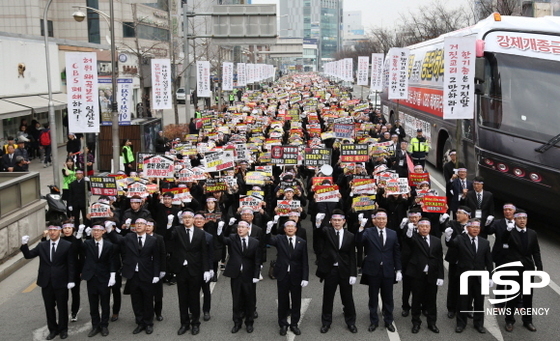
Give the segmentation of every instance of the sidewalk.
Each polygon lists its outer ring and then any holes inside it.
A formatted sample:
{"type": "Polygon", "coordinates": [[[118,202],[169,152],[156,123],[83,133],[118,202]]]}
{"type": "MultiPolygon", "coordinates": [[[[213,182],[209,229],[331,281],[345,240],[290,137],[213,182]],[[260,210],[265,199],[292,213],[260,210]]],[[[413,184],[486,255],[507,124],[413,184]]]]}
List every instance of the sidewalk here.
{"type": "MultiPolygon", "coordinates": [[[[41,195],[45,195],[49,193],[49,188],[46,186],[54,184],[54,175],[53,173],[54,161],[52,166],[45,168],[43,167],[43,163],[38,158],[32,160],[29,166],[29,172],[38,172],[40,175],[40,189],[41,195]]],[[[67,152],[66,151],[66,145],[58,146],[58,160],[57,164],[59,168],[59,178],[61,183],[57,185],[61,188],[62,186],[62,173],[61,169],[63,164],[66,159],[67,152]]]]}

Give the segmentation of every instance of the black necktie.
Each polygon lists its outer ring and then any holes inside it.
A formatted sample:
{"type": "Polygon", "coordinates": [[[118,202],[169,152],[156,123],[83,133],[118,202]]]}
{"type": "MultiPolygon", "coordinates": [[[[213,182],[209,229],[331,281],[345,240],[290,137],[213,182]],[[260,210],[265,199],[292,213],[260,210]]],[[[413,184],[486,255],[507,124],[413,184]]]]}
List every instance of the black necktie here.
{"type": "Polygon", "coordinates": [[[190,229],[188,228],[186,229],[187,239],[187,245],[190,245],[191,241],[190,240],[190,229]]]}
{"type": "Polygon", "coordinates": [[[379,235],[381,245],[384,246],[383,231],[384,230],[380,230],[379,235]]]}
{"type": "Polygon", "coordinates": [[[481,206],[482,200],[482,195],[481,193],[477,193],[477,200],[478,206],[477,206],[480,210],[481,206]]]}
{"type": "Polygon", "coordinates": [[[462,182],[462,189],[466,189],[466,183],[464,179],[462,182]]]}
{"type": "Polygon", "coordinates": [[[337,241],[338,245],[337,246],[339,250],[340,248],[340,244],[341,246],[340,239],[340,231],[338,231],[336,232],[337,236],[337,241]]]}
{"type": "Polygon", "coordinates": [[[143,246],[142,243],[142,237],[140,236],[139,235],[138,240],[139,250],[141,250],[143,246]]]}
{"type": "MultiPolygon", "coordinates": [[[[99,242],[96,242],[96,254],[98,260],[99,258],[99,242]]],[[[140,240],[140,245],[141,243],[141,238],[140,240]]]]}
{"type": "Polygon", "coordinates": [[[55,247],[56,243],[53,242],[52,244],[51,255],[50,259],[52,263],[54,256],[56,250],[55,249],[55,247]]]}
{"type": "Polygon", "coordinates": [[[475,238],[473,237],[471,242],[471,246],[474,254],[476,254],[477,250],[476,249],[475,238]]]}
{"type": "Polygon", "coordinates": [[[242,252],[245,252],[247,245],[246,247],[246,242],[245,238],[242,238],[242,252]]]}
{"type": "Polygon", "coordinates": [[[423,238],[425,242],[429,249],[430,246],[428,242],[427,236],[423,236],[423,238]]]}
{"type": "Polygon", "coordinates": [[[526,250],[528,245],[528,243],[527,234],[525,230],[521,230],[520,234],[521,238],[522,246],[524,250],[526,250]]]}
{"type": "Polygon", "coordinates": [[[289,248],[290,256],[294,248],[293,239],[291,236],[289,239],[289,248]]]}

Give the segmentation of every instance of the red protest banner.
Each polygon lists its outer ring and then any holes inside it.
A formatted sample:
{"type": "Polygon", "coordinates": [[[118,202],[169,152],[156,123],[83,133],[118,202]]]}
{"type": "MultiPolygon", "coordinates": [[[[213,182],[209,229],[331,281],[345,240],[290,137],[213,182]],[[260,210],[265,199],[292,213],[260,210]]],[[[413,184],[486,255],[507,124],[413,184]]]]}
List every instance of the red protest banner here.
{"type": "Polygon", "coordinates": [[[421,182],[426,181],[430,182],[430,178],[429,173],[409,173],[409,182],[410,186],[418,186],[421,182]]]}
{"type": "Polygon", "coordinates": [[[423,204],[422,207],[423,212],[434,213],[446,213],[447,211],[447,198],[444,196],[424,196],[422,199],[423,204]]]}

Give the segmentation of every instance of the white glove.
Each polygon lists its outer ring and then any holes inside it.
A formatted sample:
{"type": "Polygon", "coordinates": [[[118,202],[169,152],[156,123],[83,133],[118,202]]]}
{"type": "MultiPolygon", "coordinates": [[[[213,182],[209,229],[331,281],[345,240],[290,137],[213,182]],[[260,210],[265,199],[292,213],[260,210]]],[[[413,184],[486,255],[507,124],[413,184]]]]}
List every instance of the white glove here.
{"type": "Polygon", "coordinates": [[[231,226],[237,221],[237,219],[233,217],[231,218],[230,219],[228,225],[231,226]]]}
{"type": "Polygon", "coordinates": [[[164,276],[165,278],[166,273],[167,272],[160,272],[159,277],[161,280],[164,276]]]}
{"type": "Polygon", "coordinates": [[[111,233],[113,231],[113,227],[112,224],[107,224],[107,221],[105,224],[105,229],[107,233],[111,233]]]}
{"type": "Polygon", "coordinates": [[[442,279],[437,279],[436,281],[436,285],[438,286],[442,286],[444,284],[444,280],[442,279]]]}
{"type": "Polygon", "coordinates": [[[400,270],[396,272],[396,281],[398,282],[402,281],[402,273],[400,270]]]}
{"type": "Polygon", "coordinates": [[[406,217],[402,219],[400,226],[401,229],[405,229],[404,228],[408,222],[409,221],[408,218],[407,219],[406,217]]]}
{"type": "Polygon", "coordinates": [[[28,235],[24,235],[26,236],[22,236],[22,245],[26,245],[28,242],[30,238],[28,235]]]}
{"type": "Polygon", "coordinates": [[[73,282],[69,282],[67,285],[67,289],[71,289],[75,287],[75,283],[73,282]]]}
{"type": "Polygon", "coordinates": [[[254,284],[258,283],[259,282],[259,278],[253,278],[253,280],[252,280],[254,284]]]}
{"type": "Polygon", "coordinates": [[[359,213],[358,216],[358,220],[360,220],[360,222],[363,218],[364,214],[363,213],[359,213]]]}
{"type": "Polygon", "coordinates": [[[180,211],[177,213],[177,216],[180,221],[182,218],[182,213],[184,212],[180,211]]]}
{"type": "Polygon", "coordinates": [[[360,221],[360,228],[364,228],[368,221],[368,219],[366,218],[361,218],[360,221]]]}
{"type": "Polygon", "coordinates": [[[445,222],[449,217],[449,214],[445,213],[441,215],[439,221],[441,224],[445,222]]]}
{"type": "Polygon", "coordinates": [[[174,219],[174,215],[171,214],[167,216],[168,220],[168,224],[172,224],[174,219]]]}
{"type": "Polygon", "coordinates": [[[84,181],[89,182],[90,181],[89,177],[85,176],[87,177],[84,177],[84,181]]]}
{"type": "Polygon", "coordinates": [[[108,287],[111,287],[115,285],[116,284],[116,280],[115,278],[116,274],[115,272],[111,272],[110,274],[110,278],[108,283],[108,287]]]}
{"type": "Polygon", "coordinates": [[[494,216],[493,215],[489,215],[487,218],[485,225],[486,226],[490,225],[494,219],[494,216]]]}
{"type": "Polygon", "coordinates": [[[85,230],[86,236],[88,236],[88,238],[91,234],[91,229],[92,231],[91,227],[87,227],[85,230]]]}
{"type": "Polygon", "coordinates": [[[272,221],[268,221],[270,222],[267,222],[266,234],[270,234],[273,226],[274,224],[274,222],[272,221]]]}
{"type": "Polygon", "coordinates": [[[412,236],[414,232],[414,225],[413,223],[409,223],[408,226],[406,233],[406,235],[408,238],[412,238],[412,236]]]}
{"type": "Polygon", "coordinates": [[[319,228],[320,227],[323,220],[325,216],[325,214],[323,213],[318,213],[316,216],[316,228],[319,228]]]}
{"type": "Polygon", "coordinates": [[[489,282],[489,286],[491,289],[494,285],[493,279],[492,281],[490,278],[489,282]]]}
{"type": "Polygon", "coordinates": [[[119,228],[115,226],[115,231],[120,234],[121,233],[121,229],[119,229],[119,228]]]}
{"type": "Polygon", "coordinates": [[[205,271],[207,272],[204,272],[203,276],[204,282],[208,283],[211,279],[212,277],[209,271],[205,271]]]}
{"type": "Polygon", "coordinates": [[[225,222],[221,221],[218,223],[217,234],[217,235],[221,235],[223,230],[223,228],[225,224],[225,222]]]}
{"type": "Polygon", "coordinates": [[[275,215],[273,221],[275,224],[277,223],[279,219],[279,215],[275,215]]]}
{"type": "Polygon", "coordinates": [[[302,280],[301,282],[301,286],[302,288],[307,286],[309,282],[305,280],[302,280]]]}
{"type": "Polygon", "coordinates": [[[130,227],[132,220],[131,218],[127,218],[125,221],[125,225],[127,226],[128,229],[130,227]]]}
{"type": "Polygon", "coordinates": [[[515,225],[514,223],[511,223],[507,225],[507,231],[510,231],[514,229],[515,225]]]}
{"type": "Polygon", "coordinates": [[[215,274],[214,270],[209,270],[211,277],[212,278],[213,278],[215,274]]]}
{"type": "Polygon", "coordinates": [[[159,282],[159,277],[153,277],[152,284],[155,284],[159,282]]]}
{"type": "Polygon", "coordinates": [[[68,210],[71,211],[73,211],[73,207],[72,206],[68,206],[68,210]]]}
{"type": "Polygon", "coordinates": [[[503,244],[503,249],[509,249],[509,244],[503,244]]]}
{"type": "Polygon", "coordinates": [[[354,285],[356,282],[357,278],[353,276],[350,276],[349,279],[349,283],[350,285],[354,285]]]}
{"type": "Polygon", "coordinates": [[[84,224],[80,224],[78,228],[78,232],[79,234],[83,234],[84,228],[85,230],[85,226],[84,224]]]}
{"type": "Polygon", "coordinates": [[[448,226],[445,230],[445,235],[446,241],[449,241],[451,238],[454,231],[453,232],[453,228],[449,227],[448,226]]]}

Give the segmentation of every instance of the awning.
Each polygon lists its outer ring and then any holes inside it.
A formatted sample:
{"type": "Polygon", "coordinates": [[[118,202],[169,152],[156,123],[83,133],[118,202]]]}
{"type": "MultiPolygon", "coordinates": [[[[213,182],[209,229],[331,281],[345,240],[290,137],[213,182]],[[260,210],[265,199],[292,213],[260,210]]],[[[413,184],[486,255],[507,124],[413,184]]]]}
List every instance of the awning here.
{"type": "Polygon", "coordinates": [[[8,102],[0,99],[0,119],[6,119],[24,116],[31,115],[32,111],[29,107],[22,106],[8,102]]]}
{"type": "MultiPolygon", "coordinates": [[[[63,103],[65,107],[67,105],[68,97],[68,95],[64,93],[55,93],[57,94],[52,94],[53,102],[55,103],[55,107],[59,106],[57,102],[63,103]]],[[[48,95],[41,95],[40,97],[44,98],[48,100],[48,95]]],[[[61,108],[63,109],[66,107],[61,108]]]]}
{"type": "MultiPolygon", "coordinates": [[[[40,96],[26,96],[24,97],[3,98],[2,100],[8,102],[22,106],[30,108],[36,113],[48,112],[48,97],[44,98],[40,96]]],[[[63,109],[67,107],[66,101],[62,102],[55,100],[53,95],[53,102],[55,110],[59,110],[63,109]]]]}

